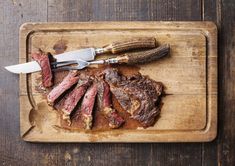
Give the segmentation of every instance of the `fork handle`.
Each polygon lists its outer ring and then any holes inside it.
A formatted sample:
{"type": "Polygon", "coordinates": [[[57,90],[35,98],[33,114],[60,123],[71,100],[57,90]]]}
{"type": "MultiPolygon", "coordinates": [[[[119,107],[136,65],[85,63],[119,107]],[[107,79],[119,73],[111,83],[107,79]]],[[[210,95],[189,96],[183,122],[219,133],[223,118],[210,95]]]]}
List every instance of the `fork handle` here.
{"type": "Polygon", "coordinates": [[[112,53],[114,54],[135,49],[146,48],[153,48],[157,46],[156,41],[154,37],[137,37],[139,38],[134,38],[127,40],[125,40],[114,42],[109,45],[102,47],[104,48],[98,49],[96,50],[98,54],[105,53],[112,53]]]}
{"type": "Polygon", "coordinates": [[[169,53],[170,49],[170,47],[168,43],[157,48],[151,49],[146,51],[142,51],[133,53],[125,53],[124,55],[114,58],[113,58],[106,60],[106,64],[107,62],[111,63],[128,64],[132,65],[135,64],[141,64],[150,62],[158,59],[162,57],[167,55],[169,53]]]}

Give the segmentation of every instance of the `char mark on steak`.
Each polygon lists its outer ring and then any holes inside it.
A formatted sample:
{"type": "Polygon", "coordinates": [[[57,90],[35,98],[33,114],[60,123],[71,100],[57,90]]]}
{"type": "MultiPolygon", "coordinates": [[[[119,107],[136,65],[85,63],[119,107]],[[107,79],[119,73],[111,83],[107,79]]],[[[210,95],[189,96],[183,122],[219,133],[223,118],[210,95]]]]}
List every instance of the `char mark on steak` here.
{"type": "Polygon", "coordinates": [[[83,98],[83,100],[81,104],[81,107],[77,110],[76,114],[78,114],[80,115],[84,125],[85,130],[86,129],[91,129],[92,125],[93,117],[92,112],[93,114],[93,109],[95,102],[96,97],[98,89],[97,83],[95,82],[93,82],[92,86],[89,87],[83,98]]]}
{"type": "Polygon", "coordinates": [[[70,93],[66,94],[62,100],[58,102],[55,106],[58,110],[62,110],[63,114],[63,118],[64,120],[68,120],[69,124],[71,124],[70,118],[71,114],[78,104],[78,103],[81,99],[87,90],[88,88],[91,84],[91,79],[89,77],[81,78],[81,74],[80,77],[80,78],[76,86],[70,93]]]}
{"type": "Polygon", "coordinates": [[[53,74],[51,69],[50,60],[51,58],[52,60],[52,55],[49,53],[44,53],[43,51],[39,50],[38,52],[32,53],[32,58],[37,61],[38,65],[39,64],[41,68],[42,78],[42,83],[45,88],[51,87],[53,84],[53,74]]]}
{"type": "Polygon", "coordinates": [[[70,71],[67,76],[63,79],[61,83],[60,83],[54,88],[52,90],[47,96],[47,100],[50,105],[54,105],[57,99],[67,91],[74,85],[78,82],[79,79],[78,72],[74,70],[75,71],[70,71]]]}
{"type": "Polygon", "coordinates": [[[116,110],[112,108],[111,96],[110,89],[109,85],[104,81],[102,80],[101,79],[98,85],[98,93],[97,98],[98,96],[98,102],[100,110],[104,115],[107,120],[108,120],[110,128],[117,128],[121,126],[124,122],[124,119],[119,115],[118,114],[116,110]]]}
{"type": "Polygon", "coordinates": [[[117,70],[113,70],[111,67],[104,72],[105,76],[105,80],[109,83],[111,87],[111,91],[114,95],[122,107],[129,113],[130,113],[132,118],[137,120],[145,127],[147,127],[153,125],[155,121],[156,116],[160,113],[160,109],[156,106],[157,101],[159,100],[159,96],[161,95],[163,88],[162,84],[154,81],[145,76],[140,75],[136,75],[129,77],[121,76],[118,72],[117,70]],[[115,79],[111,77],[116,76],[115,79]]]}

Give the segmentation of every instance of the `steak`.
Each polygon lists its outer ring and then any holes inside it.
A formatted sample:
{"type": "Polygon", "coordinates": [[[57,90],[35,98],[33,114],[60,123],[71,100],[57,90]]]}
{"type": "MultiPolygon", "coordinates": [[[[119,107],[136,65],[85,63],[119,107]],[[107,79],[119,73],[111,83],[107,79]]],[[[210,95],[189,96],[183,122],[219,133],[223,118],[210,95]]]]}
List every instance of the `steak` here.
{"type": "Polygon", "coordinates": [[[123,109],[128,110],[131,108],[131,101],[130,97],[122,88],[118,87],[111,86],[111,91],[114,95],[117,100],[118,100],[120,105],[121,105],[123,109]]]}
{"type": "Polygon", "coordinates": [[[139,75],[135,75],[128,77],[127,78],[127,79],[119,84],[120,85],[127,89],[130,87],[137,87],[135,88],[140,89],[146,92],[148,95],[153,101],[153,102],[157,102],[158,99],[162,92],[163,88],[163,87],[162,83],[154,81],[154,80],[148,78],[148,77],[137,74],[139,75]]]}
{"type": "Polygon", "coordinates": [[[78,82],[79,78],[78,73],[75,69],[74,71],[70,71],[67,76],[63,79],[61,83],[60,83],[54,88],[52,90],[47,96],[47,102],[48,100],[49,105],[54,105],[55,101],[68,90],[74,85],[78,82]]]}
{"type": "Polygon", "coordinates": [[[124,89],[128,94],[134,98],[132,101],[135,99],[136,107],[133,109],[128,110],[128,112],[133,116],[131,116],[132,118],[137,120],[145,127],[151,126],[154,122],[155,118],[159,113],[158,110],[160,109],[156,109],[156,105],[155,104],[154,99],[151,98],[145,90],[141,89],[136,86],[133,86],[125,85],[124,89]]]}
{"type": "Polygon", "coordinates": [[[97,83],[95,82],[94,82],[91,87],[90,86],[84,96],[81,106],[79,110],[78,109],[76,114],[80,114],[82,118],[81,118],[83,122],[85,130],[86,129],[91,129],[92,125],[93,117],[92,118],[93,109],[95,102],[96,97],[98,89],[97,83]]]}
{"type": "Polygon", "coordinates": [[[99,83],[98,88],[98,102],[100,110],[101,111],[102,111],[106,118],[109,122],[110,129],[111,128],[117,128],[121,126],[124,122],[124,119],[120,116],[118,114],[116,110],[111,108],[112,106],[111,96],[110,89],[109,85],[104,81],[101,80],[99,83]]]}
{"type": "Polygon", "coordinates": [[[64,98],[54,106],[59,110],[63,110],[61,111],[65,114],[63,114],[63,119],[65,119],[69,121],[70,123],[70,116],[73,111],[87,90],[88,88],[91,84],[91,79],[88,77],[84,78],[80,78],[77,85],[76,86],[71,92],[64,96],[64,98]]]}
{"type": "Polygon", "coordinates": [[[132,112],[133,112],[137,109],[138,109],[140,105],[140,101],[134,98],[123,89],[123,87],[121,87],[111,86],[111,89],[110,89],[113,94],[123,109],[127,111],[128,113],[132,114],[132,112]]]}
{"type": "Polygon", "coordinates": [[[52,54],[42,52],[40,49],[39,52],[32,53],[32,58],[39,64],[41,68],[42,78],[42,83],[45,88],[51,87],[53,84],[53,75],[51,69],[50,61],[50,57],[49,56],[53,57],[50,55],[52,54]]]}
{"type": "Polygon", "coordinates": [[[124,75],[119,74],[117,70],[110,68],[109,68],[104,71],[105,76],[105,80],[110,84],[111,90],[111,91],[114,95],[124,110],[131,114],[131,118],[138,120],[144,127],[147,127],[153,125],[155,121],[156,116],[160,113],[160,109],[157,106],[157,101],[159,100],[159,96],[161,95],[163,88],[162,84],[153,80],[152,80],[145,76],[140,75],[140,74],[128,77],[122,76],[124,75]],[[116,77],[114,78],[111,77],[116,77]]]}
{"type": "Polygon", "coordinates": [[[110,84],[115,85],[120,83],[123,79],[122,75],[120,74],[116,68],[108,68],[104,70],[103,73],[105,76],[105,81],[109,83],[110,84]]]}

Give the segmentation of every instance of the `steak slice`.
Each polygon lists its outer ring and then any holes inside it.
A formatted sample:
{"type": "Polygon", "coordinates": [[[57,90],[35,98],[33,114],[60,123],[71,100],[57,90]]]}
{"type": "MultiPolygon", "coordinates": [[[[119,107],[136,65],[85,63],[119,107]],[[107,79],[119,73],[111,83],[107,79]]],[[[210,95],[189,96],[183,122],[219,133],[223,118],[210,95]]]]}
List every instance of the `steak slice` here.
{"type": "Polygon", "coordinates": [[[75,69],[74,71],[70,71],[67,76],[63,79],[61,83],[60,83],[53,89],[52,90],[47,96],[47,100],[49,104],[50,105],[54,105],[55,101],[63,94],[68,90],[74,85],[78,82],[79,78],[78,73],[75,69]]]}
{"type": "Polygon", "coordinates": [[[131,114],[131,118],[138,120],[141,124],[145,127],[151,126],[155,121],[156,116],[160,113],[160,109],[157,106],[157,101],[159,100],[159,96],[161,95],[163,88],[162,84],[154,81],[145,76],[143,76],[140,74],[128,77],[123,76],[118,73],[118,71],[111,68],[105,70],[105,80],[110,84],[111,90],[111,91],[114,95],[124,110],[131,114]],[[115,78],[111,78],[114,77],[115,75],[115,78]]]}
{"type": "Polygon", "coordinates": [[[123,82],[124,88],[126,83],[126,86],[134,86],[147,92],[147,93],[151,98],[154,102],[156,102],[161,94],[163,89],[163,87],[162,83],[158,82],[155,81],[151,79],[146,76],[142,76],[141,74],[136,74],[138,75],[132,75],[134,76],[127,77],[127,83],[123,82]]]}
{"type": "Polygon", "coordinates": [[[136,107],[130,111],[127,111],[133,116],[131,116],[132,118],[137,120],[145,127],[151,126],[154,122],[156,117],[159,113],[154,101],[148,94],[146,91],[137,87],[130,86],[126,86],[124,89],[126,93],[127,92],[130,95],[139,103],[137,107],[136,107]]]}
{"type": "Polygon", "coordinates": [[[78,103],[81,99],[87,90],[88,88],[91,84],[91,80],[88,76],[87,78],[81,79],[78,82],[78,83],[74,89],[69,93],[59,102],[55,105],[56,108],[60,110],[62,110],[63,114],[63,119],[66,120],[71,124],[70,117],[71,114],[73,110],[74,110],[78,103]]]}
{"type": "Polygon", "coordinates": [[[119,102],[119,103],[124,110],[129,110],[131,107],[131,101],[130,96],[122,89],[124,88],[119,87],[111,86],[111,91],[115,97],[119,102]]]}
{"type": "Polygon", "coordinates": [[[84,96],[81,106],[77,113],[81,115],[85,130],[86,129],[91,129],[92,125],[93,115],[92,117],[93,109],[94,105],[98,89],[96,88],[98,88],[97,83],[94,82],[91,87],[90,86],[84,96]]]}
{"type": "Polygon", "coordinates": [[[32,58],[37,61],[37,62],[40,66],[42,70],[41,69],[42,77],[42,83],[45,88],[51,87],[53,84],[53,75],[51,69],[50,60],[49,56],[51,56],[51,54],[42,52],[40,49],[39,52],[32,53],[32,58]]]}
{"type": "Polygon", "coordinates": [[[110,88],[108,84],[104,81],[100,81],[99,85],[98,86],[98,101],[101,112],[102,111],[106,118],[109,122],[110,129],[111,128],[117,128],[121,126],[124,122],[124,119],[120,116],[118,114],[116,110],[111,108],[112,106],[111,97],[110,88]]]}

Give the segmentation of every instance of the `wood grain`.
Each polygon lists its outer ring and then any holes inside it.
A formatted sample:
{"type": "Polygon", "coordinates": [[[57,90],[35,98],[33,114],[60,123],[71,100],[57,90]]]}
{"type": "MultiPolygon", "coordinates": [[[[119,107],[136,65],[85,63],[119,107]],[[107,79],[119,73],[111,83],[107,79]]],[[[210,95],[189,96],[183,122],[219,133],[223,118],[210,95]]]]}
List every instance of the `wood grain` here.
{"type": "Polygon", "coordinates": [[[200,1],[193,0],[189,0],[186,2],[183,0],[174,0],[170,1],[154,0],[115,0],[111,1],[107,0],[89,0],[85,1],[79,0],[68,1],[52,0],[48,0],[48,21],[103,21],[143,21],[166,20],[164,21],[175,20],[181,21],[190,20],[194,21],[197,20],[201,20],[201,5],[200,1]]]}
{"type": "Polygon", "coordinates": [[[220,87],[220,91],[219,91],[221,95],[219,99],[220,103],[220,128],[218,144],[218,163],[222,165],[234,165],[235,161],[235,151],[234,147],[235,143],[235,129],[233,124],[235,124],[235,86],[234,82],[235,66],[234,62],[235,58],[235,20],[230,18],[235,18],[235,10],[234,12],[235,5],[234,1],[230,0],[222,0],[221,3],[221,19],[220,52],[220,74],[221,78],[219,83],[220,87]]]}

